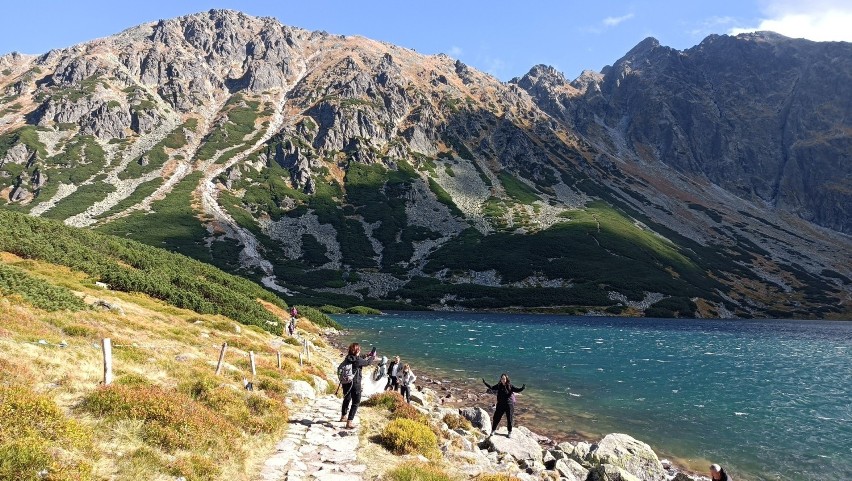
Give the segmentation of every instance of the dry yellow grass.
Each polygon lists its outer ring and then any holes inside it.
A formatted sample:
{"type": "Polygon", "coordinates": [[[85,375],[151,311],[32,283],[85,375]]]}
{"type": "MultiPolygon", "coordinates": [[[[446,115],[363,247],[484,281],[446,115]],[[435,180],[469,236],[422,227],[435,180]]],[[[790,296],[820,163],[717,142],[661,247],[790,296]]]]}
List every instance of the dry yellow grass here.
{"type": "MultiPolygon", "coordinates": [[[[92,434],[92,444],[79,473],[90,469],[93,479],[172,479],[180,475],[196,479],[251,479],[258,466],[280,438],[286,425],[280,415],[287,413],[281,402],[286,396],[285,378],[312,380],[311,374],[330,380],[330,354],[314,352],[313,363],[299,366],[298,357],[301,347],[283,343],[281,338],[221,316],[203,315],[163,303],[147,296],[97,288],[88,277],[61,267],[0,253],[0,262],[12,264],[55,285],[66,286],[90,304],[100,299],[109,302],[115,309],[50,312],[34,309],[16,296],[0,298],[0,378],[6,386],[24,386],[36,396],[54,402],[62,416],[92,434]],[[115,386],[98,395],[103,376],[101,338],[112,338],[115,386]],[[242,378],[251,378],[248,351],[254,351],[258,370],[257,385],[268,390],[252,393],[242,390],[242,378]],[[229,344],[222,376],[213,375],[222,342],[229,344]],[[220,446],[210,437],[225,432],[232,438],[220,446]],[[186,387],[197,381],[206,383],[203,392],[186,387]],[[171,403],[179,397],[186,410],[175,410],[171,403]],[[282,370],[277,369],[276,351],[282,352],[282,370]],[[188,433],[207,442],[189,442],[188,433]],[[186,433],[176,426],[187,424],[186,433]],[[166,420],[159,425],[149,419],[166,420]]],[[[79,459],[61,440],[49,441],[47,452],[72,453],[61,459],[79,459]]],[[[307,333],[321,332],[304,318],[299,325],[307,333]]]]}

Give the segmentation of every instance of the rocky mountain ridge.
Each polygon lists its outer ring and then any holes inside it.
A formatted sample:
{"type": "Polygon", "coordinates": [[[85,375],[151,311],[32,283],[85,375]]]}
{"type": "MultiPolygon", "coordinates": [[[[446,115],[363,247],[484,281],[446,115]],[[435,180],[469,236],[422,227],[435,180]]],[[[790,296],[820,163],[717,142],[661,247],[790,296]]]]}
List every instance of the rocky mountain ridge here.
{"type": "Polygon", "coordinates": [[[160,245],[261,280],[271,289],[305,302],[370,303],[384,307],[555,309],[566,312],[674,316],[719,316],[834,317],[848,315],[852,289],[848,224],[848,108],[849,44],[816,44],[768,34],[711,38],[682,53],[648,38],[602,73],[586,72],[571,83],[552,68],[540,66],[508,84],[444,55],[424,56],[404,48],[362,38],[312,32],[232,11],[212,11],[133,27],[117,35],[36,56],[10,54],[0,57],[0,174],[6,207],[160,245]],[[819,85],[801,72],[823,75],[819,85]],[[726,64],[732,50],[742,54],[726,64]]]}

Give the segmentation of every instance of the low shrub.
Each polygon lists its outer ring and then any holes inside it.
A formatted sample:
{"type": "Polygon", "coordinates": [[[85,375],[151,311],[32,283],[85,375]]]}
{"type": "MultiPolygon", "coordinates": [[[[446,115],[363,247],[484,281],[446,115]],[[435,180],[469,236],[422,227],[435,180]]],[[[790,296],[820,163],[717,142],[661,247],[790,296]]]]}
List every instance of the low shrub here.
{"type": "Polygon", "coordinates": [[[448,414],[443,417],[443,422],[451,429],[462,429],[468,431],[473,429],[473,427],[469,420],[457,414],[448,414]]]}
{"type": "Polygon", "coordinates": [[[75,421],[66,417],[51,399],[22,386],[8,387],[0,386],[0,479],[92,480],[92,466],[86,459],[92,456],[92,436],[89,430],[75,421]],[[48,475],[38,475],[46,470],[48,475]]]}
{"type": "Polygon", "coordinates": [[[337,306],[329,305],[323,305],[319,307],[318,306],[318,310],[326,314],[343,314],[347,311],[345,309],[337,306]]]}
{"type": "Polygon", "coordinates": [[[408,419],[395,419],[386,425],[380,436],[382,445],[395,454],[419,454],[433,459],[440,456],[440,452],[438,449],[437,437],[428,425],[408,419]]]}
{"type": "Polygon", "coordinates": [[[67,288],[54,285],[31,275],[25,271],[12,266],[0,263],[0,294],[5,296],[18,295],[31,305],[49,311],[67,310],[78,311],[88,308],[85,304],[67,288]]]}
{"type": "Polygon", "coordinates": [[[216,479],[220,472],[219,468],[216,465],[211,459],[194,454],[178,457],[171,463],[168,470],[171,475],[191,480],[207,481],[216,479]]]}
{"type": "Polygon", "coordinates": [[[206,406],[183,393],[176,390],[167,390],[157,386],[125,386],[113,385],[101,387],[84,398],[82,405],[83,410],[95,415],[118,420],[133,419],[144,421],[142,436],[147,443],[157,446],[168,452],[182,449],[204,451],[223,451],[228,449],[232,441],[240,435],[235,428],[206,406]]]}
{"type": "Polygon", "coordinates": [[[396,406],[401,403],[404,403],[404,400],[398,392],[392,391],[385,391],[385,392],[374,394],[360,404],[364,406],[383,408],[389,411],[393,411],[396,406]]]}
{"type": "Polygon", "coordinates": [[[425,463],[415,463],[409,462],[404,463],[385,473],[383,479],[390,481],[451,481],[454,479],[443,470],[425,463]]]}
{"type": "Polygon", "coordinates": [[[73,324],[62,328],[63,334],[74,337],[78,337],[95,338],[99,336],[99,332],[95,329],[88,326],[83,325],[79,324],[73,324]]]}
{"type": "Polygon", "coordinates": [[[298,340],[293,337],[286,337],[282,339],[284,343],[297,346],[300,346],[301,344],[298,340]]]}

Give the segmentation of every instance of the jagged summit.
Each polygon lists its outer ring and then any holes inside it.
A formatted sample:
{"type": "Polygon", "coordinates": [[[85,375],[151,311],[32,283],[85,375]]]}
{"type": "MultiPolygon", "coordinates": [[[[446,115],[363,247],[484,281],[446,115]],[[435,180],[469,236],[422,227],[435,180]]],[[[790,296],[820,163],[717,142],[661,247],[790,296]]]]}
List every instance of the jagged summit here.
{"type": "Polygon", "coordinates": [[[0,57],[0,192],[7,207],[161,245],[260,279],[271,289],[315,302],[396,302],[431,308],[531,308],[681,315],[752,316],[776,311],[786,316],[833,315],[843,310],[852,282],[848,181],[849,136],[845,134],[851,56],[848,44],[783,41],[783,48],[726,35],[682,52],[647,38],[602,73],[587,71],[571,82],[552,67],[536,65],[525,75],[506,83],[446,55],[430,55],[361,37],[313,32],[230,10],[213,10],[141,25],[115,35],[33,57],[11,54],[0,57]]]}

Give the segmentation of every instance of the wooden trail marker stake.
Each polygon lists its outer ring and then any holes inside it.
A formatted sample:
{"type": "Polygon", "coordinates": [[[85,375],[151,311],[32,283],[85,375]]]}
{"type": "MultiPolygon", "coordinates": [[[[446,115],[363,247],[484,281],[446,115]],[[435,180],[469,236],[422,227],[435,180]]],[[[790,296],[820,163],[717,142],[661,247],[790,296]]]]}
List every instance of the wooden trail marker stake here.
{"type": "Polygon", "coordinates": [[[222,367],[223,362],[227,348],[227,342],[223,342],[220,353],[216,368],[215,375],[219,375],[222,367]]]}

